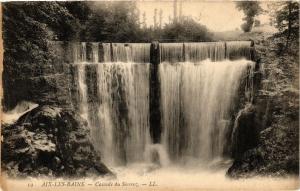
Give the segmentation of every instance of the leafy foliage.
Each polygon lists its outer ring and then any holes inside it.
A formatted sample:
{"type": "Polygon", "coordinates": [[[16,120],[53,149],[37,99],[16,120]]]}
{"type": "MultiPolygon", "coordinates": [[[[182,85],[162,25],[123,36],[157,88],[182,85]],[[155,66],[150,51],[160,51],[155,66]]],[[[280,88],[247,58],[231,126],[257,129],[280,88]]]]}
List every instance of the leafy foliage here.
{"type": "Polygon", "coordinates": [[[4,34],[5,60],[12,62],[24,62],[24,60],[34,63],[46,63],[52,58],[48,51],[48,41],[54,40],[67,41],[73,40],[78,41],[125,42],[147,42],[164,38],[170,41],[206,41],[211,40],[211,36],[206,27],[189,18],[184,18],[180,21],[168,24],[164,27],[144,28],[140,27],[138,11],[134,2],[20,2],[9,2],[4,4],[4,34]]]}
{"type": "Polygon", "coordinates": [[[86,23],[85,38],[84,40],[91,41],[130,42],[136,41],[138,38],[141,30],[139,25],[137,12],[136,11],[135,2],[116,2],[112,3],[104,2],[90,2],[89,6],[91,10],[91,15],[90,13],[89,18],[86,23]]]}
{"type": "Polygon", "coordinates": [[[87,41],[110,42],[149,42],[164,38],[173,41],[180,40],[184,41],[191,40],[197,41],[210,40],[207,28],[192,20],[187,20],[181,23],[173,23],[164,28],[159,27],[153,28],[149,28],[145,27],[145,19],[142,28],[139,19],[139,13],[134,1],[120,1],[114,2],[104,1],[100,2],[84,1],[48,2],[43,2],[7,2],[3,3],[3,19],[4,61],[3,83],[4,95],[4,107],[9,108],[13,107],[21,100],[42,100],[41,97],[47,97],[43,100],[50,100],[48,95],[55,95],[50,92],[60,92],[54,84],[59,82],[57,76],[53,77],[63,71],[62,65],[57,60],[57,51],[53,51],[52,47],[53,41],[87,41]]]}
{"type": "Polygon", "coordinates": [[[3,33],[5,52],[4,57],[5,61],[14,62],[21,62],[25,60],[29,62],[40,63],[40,62],[45,63],[51,56],[48,52],[48,40],[68,40],[73,38],[76,34],[75,26],[79,25],[73,15],[69,13],[66,7],[56,2],[30,2],[16,3],[10,2],[12,3],[4,3],[3,8],[4,13],[3,18],[4,29],[3,33]]]}

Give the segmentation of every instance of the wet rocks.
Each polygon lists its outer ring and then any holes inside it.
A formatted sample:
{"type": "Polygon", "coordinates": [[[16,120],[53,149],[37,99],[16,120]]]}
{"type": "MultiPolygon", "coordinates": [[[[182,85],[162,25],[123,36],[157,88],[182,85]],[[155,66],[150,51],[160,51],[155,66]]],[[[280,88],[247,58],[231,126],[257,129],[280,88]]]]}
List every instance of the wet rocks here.
{"type": "Polygon", "coordinates": [[[233,157],[237,159],[241,157],[245,151],[246,151],[258,145],[258,131],[257,126],[258,126],[256,114],[256,108],[252,104],[248,104],[247,106],[238,113],[234,126],[232,140],[233,138],[233,157]]]}
{"type": "Polygon", "coordinates": [[[286,127],[282,126],[272,126],[260,132],[260,142],[258,146],[254,148],[250,149],[243,153],[239,158],[235,159],[233,165],[229,168],[227,173],[230,177],[239,178],[243,178],[255,176],[259,175],[262,176],[277,176],[279,177],[291,175],[295,175],[299,174],[299,160],[298,151],[297,140],[296,140],[299,135],[297,128],[286,127]]]}
{"type": "Polygon", "coordinates": [[[101,162],[100,158],[95,151],[90,141],[88,134],[87,124],[79,115],[72,111],[53,106],[46,105],[35,108],[21,116],[15,124],[2,127],[2,134],[4,138],[2,145],[2,168],[11,176],[38,176],[42,175],[53,176],[71,176],[100,175],[111,174],[108,168],[101,162]]]}

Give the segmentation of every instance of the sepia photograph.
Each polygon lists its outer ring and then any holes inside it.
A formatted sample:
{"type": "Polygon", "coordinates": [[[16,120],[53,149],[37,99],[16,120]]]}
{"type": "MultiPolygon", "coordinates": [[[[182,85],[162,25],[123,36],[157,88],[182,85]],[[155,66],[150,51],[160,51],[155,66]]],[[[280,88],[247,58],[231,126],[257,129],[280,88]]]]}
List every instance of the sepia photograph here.
{"type": "Polygon", "coordinates": [[[296,190],[300,188],[299,169],[299,1],[234,1],[192,0],[138,0],[134,1],[104,0],[100,1],[7,1],[1,2],[1,91],[1,164],[0,191],[65,191],[148,190],[152,191],[221,190],[296,190]]]}

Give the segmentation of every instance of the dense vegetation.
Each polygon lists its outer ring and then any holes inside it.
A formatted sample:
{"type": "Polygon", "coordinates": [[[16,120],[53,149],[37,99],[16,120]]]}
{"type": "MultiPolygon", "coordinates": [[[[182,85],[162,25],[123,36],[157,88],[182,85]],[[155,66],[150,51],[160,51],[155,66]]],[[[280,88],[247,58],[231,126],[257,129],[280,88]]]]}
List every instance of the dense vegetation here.
{"type": "Polygon", "coordinates": [[[143,42],[162,39],[163,38],[171,41],[178,40],[207,41],[211,40],[211,36],[206,27],[192,20],[187,18],[177,22],[170,23],[165,27],[146,28],[141,26],[137,9],[134,2],[33,2],[13,3],[4,3],[4,39],[7,57],[19,60],[27,59],[34,61],[42,61],[48,56],[47,51],[47,40],[55,40],[68,41],[73,40],[77,41],[126,42],[143,42]]]}
{"type": "Polygon", "coordinates": [[[155,27],[148,27],[139,21],[139,17],[138,10],[134,2],[76,2],[11,2],[3,3],[3,17],[4,61],[3,85],[4,89],[4,105],[5,109],[10,109],[16,105],[18,101],[29,99],[36,101],[47,95],[50,91],[56,91],[53,84],[57,82],[57,78],[50,79],[52,74],[54,73],[56,52],[51,51],[51,41],[88,41],[111,42],[150,42],[154,40],[169,41],[210,41],[212,38],[206,27],[191,19],[186,18],[171,22],[164,27],[156,25],[155,27]],[[42,87],[40,90],[35,87],[42,87]],[[44,76],[48,76],[47,80],[44,76]]]}
{"type": "Polygon", "coordinates": [[[47,45],[49,40],[73,41],[130,42],[143,42],[155,40],[162,38],[166,39],[170,41],[179,40],[207,41],[211,40],[211,35],[205,27],[191,19],[187,19],[169,24],[163,28],[142,28],[139,21],[139,16],[134,2],[53,2],[32,2],[14,3],[4,3],[3,9],[4,15],[3,19],[4,25],[4,33],[5,61],[12,61],[11,59],[18,61],[43,62],[48,61],[49,54],[47,45]]]}
{"type": "Polygon", "coordinates": [[[275,5],[275,11],[274,15],[275,19],[275,25],[278,29],[279,31],[276,36],[285,38],[286,43],[285,45],[285,49],[289,49],[290,40],[291,41],[298,42],[299,38],[299,2],[295,2],[289,1],[291,2],[280,2],[276,4],[275,5]]]}

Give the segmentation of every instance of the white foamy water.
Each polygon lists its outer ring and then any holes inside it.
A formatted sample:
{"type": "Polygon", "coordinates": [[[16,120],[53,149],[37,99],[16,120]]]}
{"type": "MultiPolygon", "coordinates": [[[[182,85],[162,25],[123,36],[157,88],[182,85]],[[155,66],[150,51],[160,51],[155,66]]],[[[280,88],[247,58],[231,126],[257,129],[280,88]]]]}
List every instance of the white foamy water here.
{"type": "Polygon", "coordinates": [[[88,122],[89,127],[91,131],[91,135],[95,148],[101,153],[103,161],[107,164],[116,165],[131,162],[144,160],[144,156],[145,146],[150,143],[149,124],[149,65],[130,62],[125,63],[123,62],[107,63],[95,64],[82,62],[77,65],[78,77],[78,81],[80,97],[79,101],[81,114],[88,122]],[[86,67],[95,68],[97,75],[95,81],[98,94],[93,96],[99,97],[100,102],[88,102],[88,87],[86,83],[86,67]],[[96,112],[92,111],[90,107],[97,107],[96,112]]]}
{"type": "Polygon", "coordinates": [[[205,161],[213,159],[217,157],[222,157],[224,149],[228,144],[225,136],[228,130],[231,115],[231,111],[234,107],[234,99],[237,95],[237,91],[240,84],[241,78],[247,74],[248,66],[254,67],[254,62],[245,60],[212,62],[207,60],[197,63],[186,62],[170,64],[171,63],[161,63],[159,70],[161,85],[161,102],[163,125],[163,142],[173,160],[181,159],[185,162],[190,158],[195,158],[201,161],[205,161]]]}
{"type": "Polygon", "coordinates": [[[80,96],[80,104],[79,109],[80,107],[80,113],[83,118],[87,120],[88,120],[88,116],[87,115],[88,111],[87,98],[87,93],[86,76],[86,69],[85,71],[86,64],[84,63],[80,63],[82,64],[77,64],[78,76],[78,81],[80,96]]]}
{"type": "Polygon", "coordinates": [[[88,125],[91,132],[91,137],[96,150],[100,153],[104,162],[109,165],[121,165],[138,161],[144,161],[145,149],[146,145],[150,144],[149,123],[149,64],[141,64],[138,62],[149,62],[150,54],[150,44],[138,44],[140,43],[128,44],[115,43],[111,45],[113,51],[111,53],[110,44],[102,44],[103,51],[104,63],[99,63],[99,57],[100,47],[99,43],[92,43],[89,55],[91,62],[87,62],[86,43],[81,43],[74,47],[74,57],[76,62],[77,76],[79,95],[79,106],[81,115],[88,121],[88,125]],[[115,62],[110,62],[111,55],[115,62]]]}
{"type": "Polygon", "coordinates": [[[25,101],[23,101],[19,103],[15,108],[11,110],[6,112],[2,112],[2,119],[1,117],[2,123],[7,124],[12,124],[16,122],[21,116],[35,108],[38,107],[38,104],[31,102],[25,101]]]}
{"type": "Polygon", "coordinates": [[[150,43],[131,43],[127,44],[121,43],[114,43],[112,44],[113,56],[113,60],[116,62],[126,62],[145,63],[150,63],[150,43]]]}
{"type": "Polygon", "coordinates": [[[133,63],[125,63],[120,62],[116,63],[106,63],[98,65],[98,76],[99,96],[101,100],[98,114],[100,121],[99,127],[93,130],[98,136],[93,138],[98,141],[96,145],[100,147],[103,154],[103,160],[109,164],[118,164],[123,161],[131,162],[144,160],[144,155],[145,146],[150,143],[149,124],[149,106],[148,97],[149,91],[148,84],[149,74],[149,69],[148,65],[137,64],[133,63]]]}

